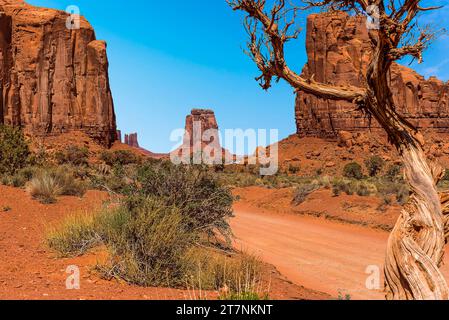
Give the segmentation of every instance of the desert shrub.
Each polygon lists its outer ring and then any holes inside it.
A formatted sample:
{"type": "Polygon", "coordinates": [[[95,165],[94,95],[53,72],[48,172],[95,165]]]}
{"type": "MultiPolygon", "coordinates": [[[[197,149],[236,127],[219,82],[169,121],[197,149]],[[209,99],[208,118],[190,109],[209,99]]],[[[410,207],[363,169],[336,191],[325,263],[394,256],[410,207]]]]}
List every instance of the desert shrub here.
{"type": "Polygon", "coordinates": [[[19,188],[23,187],[32,179],[34,175],[37,170],[35,167],[25,167],[27,168],[20,169],[17,173],[12,176],[12,186],[19,188]]]}
{"type": "Polygon", "coordinates": [[[376,184],[366,180],[361,180],[342,178],[335,178],[331,181],[332,185],[333,196],[338,196],[342,193],[346,193],[348,195],[352,195],[356,194],[360,196],[366,196],[377,195],[378,191],[376,184]]]}
{"type": "Polygon", "coordinates": [[[356,162],[353,162],[348,164],[344,167],[343,172],[344,177],[348,178],[357,179],[359,180],[363,178],[363,174],[361,165],[356,162]]]}
{"type": "Polygon", "coordinates": [[[39,145],[30,156],[29,162],[31,166],[40,166],[40,167],[44,166],[48,163],[49,159],[49,156],[44,145],[39,145]]]}
{"type": "Polygon", "coordinates": [[[0,174],[11,175],[22,168],[28,165],[29,158],[30,154],[28,143],[25,138],[22,131],[19,129],[8,126],[0,125],[0,174]]]}
{"type": "Polygon", "coordinates": [[[292,203],[293,205],[297,206],[301,204],[306,200],[307,196],[308,196],[319,188],[319,186],[315,184],[305,184],[297,187],[295,191],[294,196],[292,203]]]}
{"type": "Polygon", "coordinates": [[[365,181],[358,181],[353,184],[353,189],[356,194],[360,196],[369,196],[377,194],[377,187],[373,184],[369,182],[365,181]]]}
{"type": "Polygon", "coordinates": [[[353,195],[354,193],[353,183],[351,180],[343,179],[339,179],[337,178],[332,181],[332,186],[333,194],[337,196],[341,194],[342,192],[347,194],[348,195],[353,195]]]}
{"type": "Polygon", "coordinates": [[[333,197],[337,197],[341,195],[341,191],[337,186],[333,186],[332,189],[332,193],[333,197]]]}
{"type": "Polygon", "coordinates": [[[122,165],[117,165],[112,167],[104,163],[97,166],[90,172],[89,179],[91,183],[91,187],[95,189],[102,190],[119,194],[129,194],[137,178],[137,173],[138,169],[137,165],[133,164],[121,166],[122,165]]]}
{"type": "Polygon", "coordinates": [[[59,164],[69,164],[75,166],[87,166],[88,164],[89,151],[86,147],[72,146],[68,146],[65,150],[56,152],[55,156],[56,160],[59,164]]]}
{"type": "Polygon", "coordinates": [[[245,253],[229,256],[218,251],[197,246],[201,233],[189,230],[189,224],[178,208],[167,206],[163,201],[150,196],[138,206],[131,205],[127,200],[105,209],[94,215],[83,214],[69,217],[61,224],[50,229],[46,236],[46,244],[63,258],[77,256],[98,245],[105,245],[110,253],[110,260],[104,264],[99,264],[95,267],[105,279],[117,278],[132,284],[143,286],[164,286],[186,288],[196,290],[220,290],[222,299],[247,299],[256,300],[266,298],[268,292],[262,289],[262,264],[258,257],[245,253]]]}
{"type": "Polygon", "coordinates": [[[401,204],[401,205],[405,204],[408,200],[410,195],[410,190],[407,184],[399,180],[394,182],[393,182],[388,179],[376,180],[376,185],[378,192],[381,197],[385,197],[393,195],[396,196],[397,203],[401,204]]]}
{"type": "Polygon", "coordinates": [[[57,202],[57,196],[61,194],[62,190],[60,185],[57,180],[54,176],[45,171],[35,176],[30,182],[28,186],[28,190],[31,196],[35,199],[39,201],[44,204],[51,204],[57,202]]]}
{"type": "Polygon", "coordinates": [[[190,224],[189,230],[200,230],[210,236],[214,236],[217,232],[223,236],[229,241],[232,234],[228,221],[232,214],[232,208],[233,198],[229,188],[222,186],[212,173],[203,167],[194,167],[176,166],[167,161],[162,163],[153,163],[147,164],[141,167],[138,172],[137,185],[139,186],[136,190],[140,197],[155,196],[163,200],[169,206],[175,206],[179,208],[181,213],[190,224]]]}
{"type": "Polygon", "coordinates": [[[94,217],[93,215],[85,214],[82,215],[78,214],[69,217],[64,220],[62,224],[53,227],[48,230],[46,236],[46,242],[47,246],[54,250],[61,257],[69,257],[78,256],[83,254],[100,243],[101,239],[95,228],[94,217]]]}
{"type": "Polygon", "coordinates": [[[292,174],[296,174],[300,171],[300,167],[298,165],[294,165],[290,164],[288,167],[288,173],[292,174]]]}
{"type": "Polygon", "coordinates": [[[141,160],[141,158],[130,151],[126,150],[119,150],[115,151],[103,151],[100,155],[100,160],[101,160],[106,164],[110,166],[124,166],[126,165],[139,163],[141,160]]]}
{"type": "Polygon", "coordinates": [[[389,180],[390,181],[396,181],[401,179],[401,174],[402,168],[401,166],[396,164],[393,164],[388,167],[386,172],[385,175],[385,179],[389,180]]]}
{"type": "Polygon", "coordinates": [[[110,265],[97,267],[107,279],[113,277],[125,280],[126,282],[142,286],[163,286],[178,287],[184,284],[188,266],[184,259],[186,253],[199,235],[189,229],[187,220],[175,206],[166,206],[163,201],[152,198],[148,198],[138,206],[123,205],[106,215],[102,214],[97,222],[98,230],[106,244],[112,254],[110,265]]]}
{"type": "Polygon", "coordinates": [[[378,175],[382,170],[385,164],[385,162],[381,157],[376,155],[371,157],[365,161],[365,165],[368,171],[368,173],[370,177],[374,177],[378,175]]]}
{"type": "Polygon", "coordinates": [[[55,203],[57,196],[63,195],[72,196],[83,196],[87,189],[85,183],[80,180],[74,178],[73,172],[67,167],[60,167],[56,168],[48,168],[40,170],[34,174],[33,178],[28,185],[28,190],[32,197],[45,204],[55,203]]]}
{"type": "Polygon", "coordinates": [[[26,167],[21,169],[20,169],[13,174],[11,175],[3,175],[1,181],[0,179],[1,184],[18,188],[21,188],[25,186],[32,178],[34,173],[37,169],[34,167],[26,167]]]}
{"type": "Polygon", "coordinates": [[[389,196],[385,196],[382,198],[382,202],[377,208],[377,210],[382,212],[386,212],[389,206],[391,206],[393,203],[393,201],[391,197],[389,196]]]}

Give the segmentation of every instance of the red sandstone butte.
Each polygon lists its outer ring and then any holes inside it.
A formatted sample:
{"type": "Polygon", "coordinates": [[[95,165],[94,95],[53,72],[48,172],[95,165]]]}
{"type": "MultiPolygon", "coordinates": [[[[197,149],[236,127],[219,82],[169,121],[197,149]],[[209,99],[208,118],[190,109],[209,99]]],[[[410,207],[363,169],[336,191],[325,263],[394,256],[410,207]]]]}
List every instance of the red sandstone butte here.
{"type": "MultiPolygon", "coordinates": [[[[364,77],[372,50],[366,25],[366,17],[350,17],[345,13],[337,12],[309,15],[307,22],[307,31],[306,42],[308,61],[303,70],[303,77],[310,78],[313,74],[316,81],[337,85],[346,85],[363,86],[364,77]]],[[[390,75],[392,91],[398,110],[403,116],[417,127],[426,131],[437,133],[449,133],[449,84],[432,77],[427,80],[411,69],[398,64],[393,64],[390,75]]],[[[297,132],[301,135],[323,137],[336,137],[339,131],[345,131],[353,133],[366,131],[369,126],[369,122],[360,111],[354,111],[355,105],[348,102],[318,99],[309,94],[299,93],[296,100],[296,116],[297,132]]],[[[374,119],[371,125],[373,129],[379,128],[378,124],[374,119]]]]}
{"type": "Polygon", "coordinates": [[[218,124],[214,113],[212,110],[204,109],[192,109],[191,114],[186,117],[184,145],[186,146],[190,145],[191,149],[195,146],[199,148],[203,148],[207,145],[219,149],[221,148],[220,143],[219,137],[218,124]],[[207,132],[211,133],[207,139],[203,139],[203,135],[207,132]]]}
{"type": "Polygon", "coordinates": [[[124,143],[132,147],[136,148],[140,148],[138,141],[138,135],[137,133],[134,133],[130,134],[125,134],[125,139],[124,143]]]}
{"type": "Polygon", "coordinates": [[[26,133],[36,136],[52,135],[77,130],[87,133],[90,137],[107,146],[116,140],[116,121],[108,74],[108,62],[105,42],[97,40],[92,26],[81,16],[80,21],[80,29],[69,30],[66,25],[69,15],[64,11],[35,7],[18,0],[0,0],[0,124],[19,126],[23,127],[26,133]]]}

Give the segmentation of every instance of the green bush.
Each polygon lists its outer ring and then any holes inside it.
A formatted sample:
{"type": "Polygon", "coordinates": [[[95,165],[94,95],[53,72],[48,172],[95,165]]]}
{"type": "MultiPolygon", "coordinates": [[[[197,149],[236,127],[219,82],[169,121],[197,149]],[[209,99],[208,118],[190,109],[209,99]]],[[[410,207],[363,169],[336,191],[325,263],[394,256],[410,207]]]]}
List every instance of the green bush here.
{"type": "Polygon", "coordinates": [[[175,287],[183,285],[192,263],[187,263],[185,257],[188,251],[198,239],[199,234],[187,229],[188,224],[178,208],[166,206],[160,199],[148,198],[138,207],[130,207],[128,203],[123,203],[111,209],[106,209],[95,215],[80,215],[67,218],[62,224],[49,230],[46,236],[47,245],[63,257],[77,256],[98,245],[105,244],[111,253],[111,260],[105,265],[98,265],[97,268],[104,277],[122,279],[129,283],[144,286],[166,286],[175,287]]]}
{"type": "Polygon", "coordinates": [[[62,165],[63,164],[69,164],[75,166],[87,166],[88,164],[89,151],[86,147],[70,146],[63,151],[58,151],[55,155],[57,162],[62,165]]]}
{"type": "Polygon", "coordinates": [[[129,151],[125,150],[119,150],[117,151],[103,151],[100,155],[100,160],[101,160],[106,164],[110,166],[122,166],[132,164],[136,164],[141,162],[141,158],[133,153],[129,151]]]}
{"type": "Polygon", "coordinates": [[[8,126],[0,125],[0,175],[12,175],[19,170],[24,167],[28,165],[29,158],[30,154],[28,143],[25,138],[22,131],[19,129],[8,126]]]}
{"type": "Polygon", "coordinates": [[[175,206],[180,209],[181,213],[190,223],[190,230],[199,230],[205,233],[209,236],[214,236],[217,232],[223,236],[229,243],[232,233],[228,221],[229,218],[233,216],[233,208],[232,210],[233,197],[229,188],[222,186],[212,173],[203,167],[194,167],[176,166],[167,161],[162,163],[149,163],[139,168],[137,182],[136,193],[145,198],[149,196],[155,196],[165,201],[168,206],[175,206]]]}
{"type": "Polygon", "coordinates": [[[368,171],[368,173],[370,177],[374,177],[378,175],[382,170],[385,164],[385,161],[380,157],[376,155],[376,156],[371,157],[365,161],[365,165],[368,171]]]}
{"type": "Polygon", "coordinates": [[[356,162],[353,162],[348,164],[344,167],[343,172],[344,177],[352,179],[357,179],[359,180],[363,178],[363,174],[361,165],[356,162]]]}
{"type": "Polygon", "coordinates": [[[402,166],[395,164],[393,164],[388,167],[388,168],[385,175],[385,179],[386,179],[393,182],[396,181],[401,180],[402,178],[401,176],[402,166]]]}

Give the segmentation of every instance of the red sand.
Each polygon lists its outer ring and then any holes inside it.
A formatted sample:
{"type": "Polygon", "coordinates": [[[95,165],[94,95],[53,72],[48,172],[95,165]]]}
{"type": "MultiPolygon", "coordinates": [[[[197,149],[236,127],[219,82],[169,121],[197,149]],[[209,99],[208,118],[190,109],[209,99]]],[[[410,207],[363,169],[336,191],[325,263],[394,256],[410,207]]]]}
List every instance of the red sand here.
{"type": "MultiPolygon", "coordinates": [[[[368,290],[365,283],[369,276],[366,272],[368,266],[378,266],[382,277],[383,275],[383,264],[388,236],[387,232],[372,229],[364,227],[333,222],[322,219],[268,211],[261,212],[259,208],[252,208],[248,204],[240,202],[235,205],[236,217],[232,222],[232,227],[237,238],[238,246],[258,253],[264,261],[273,265],[284,275],[295,283],[299,283],[309,288],[330,294],[335,297],[341,294],[349,294],[352,299],[384,299],[383,288],[383,277],[380,282],[382,290],[368,290]]],[[[446,265],[442,269],[449,281],[448,255],[446,255],[446,265]]]]}

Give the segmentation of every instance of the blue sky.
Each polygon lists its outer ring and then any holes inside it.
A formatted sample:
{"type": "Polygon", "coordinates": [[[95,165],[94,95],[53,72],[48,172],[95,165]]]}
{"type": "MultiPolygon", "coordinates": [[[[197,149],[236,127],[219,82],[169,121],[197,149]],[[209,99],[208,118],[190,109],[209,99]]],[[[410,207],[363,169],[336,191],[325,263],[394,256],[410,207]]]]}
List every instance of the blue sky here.
{"type": "MultiPolygon", "coordinates": [[[[107,41],[110,66],[110,80],[113,93],[119,129],[125,133],[138,131],[140,144],[153,152],[169,152],[173,145],[169,138],[173,129],[183,128],[186,116],[192,108],[210,108],[214,110],[221,128],[279,129],[281,139],[295,132],[294,113],[294,97],[292,89],[284,83],[277,84],[268,92],[264,92],[253,78],[259,74],[251,60],[241,52],[247,38],[241,24],[242,16],[229,8],[224,0],[167,1],[155,0],[137,0],[125,2],[116,0],[26,0],[31,4],[65,10],[68,5],[77,5],[95,29],[97,38],[107,41]]],[[[426,53],[426,62],[419,66],[412,65],[425,76],[436,75],[445,81],[449,80],[449,37],[442,37],[426,53]]],[[[306,60],[304,32],[297,41],[289,45],[288,62],[299,73],[306,60]]],[[[425,22],[437,21],[449,30],[449,6],[439,12],[428,15],[425,22]]],[[[426,3],[448,4],[449,0],[433,0],[426,3]]]]}

